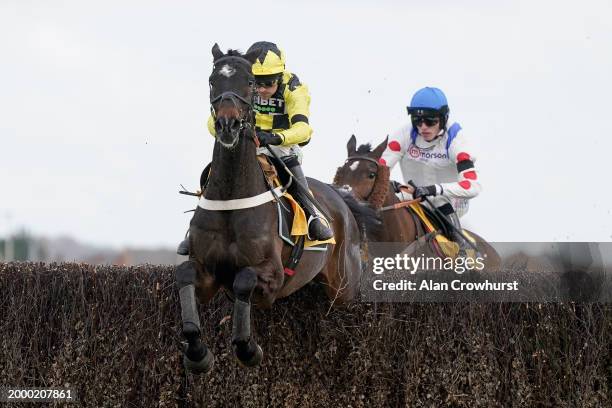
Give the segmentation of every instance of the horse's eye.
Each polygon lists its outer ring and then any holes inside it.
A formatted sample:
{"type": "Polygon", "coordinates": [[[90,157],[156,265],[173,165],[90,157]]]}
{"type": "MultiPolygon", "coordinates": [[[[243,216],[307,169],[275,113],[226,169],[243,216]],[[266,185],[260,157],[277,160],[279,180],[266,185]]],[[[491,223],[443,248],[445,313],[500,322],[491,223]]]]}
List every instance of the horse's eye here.
{"type": "Polygon", "coordinates": [[[372,179],[376,178],[376,173],[372,172],[371,171],[368,175],[369,178],[372,179]]]}

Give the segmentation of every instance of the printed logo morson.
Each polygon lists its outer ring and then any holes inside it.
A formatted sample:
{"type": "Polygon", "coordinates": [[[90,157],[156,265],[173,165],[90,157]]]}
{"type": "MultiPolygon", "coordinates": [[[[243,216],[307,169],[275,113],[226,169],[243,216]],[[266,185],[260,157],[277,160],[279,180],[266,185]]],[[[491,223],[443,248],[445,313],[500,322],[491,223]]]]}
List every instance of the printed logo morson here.
{"type": "Polygon", "coordinates": [[[409,155],[414,158],[431,159],[448,159],[448,155],[446,153],[426,151],[421,149],[415,145],[411,144],[408,149],[409,155]]]}

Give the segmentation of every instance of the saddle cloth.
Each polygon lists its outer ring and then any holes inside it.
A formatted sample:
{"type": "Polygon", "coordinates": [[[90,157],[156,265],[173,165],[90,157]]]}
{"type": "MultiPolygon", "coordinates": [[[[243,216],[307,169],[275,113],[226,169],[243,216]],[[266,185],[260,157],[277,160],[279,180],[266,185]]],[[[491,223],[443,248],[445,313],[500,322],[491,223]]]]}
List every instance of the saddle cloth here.
{"type": "MultiPolygon", "coordinates": [[[[431,210],[419,203],[414,203],[409,206],[409,211],[416,215],[415,220],[420,225],[420,229],[432,234],[437,245],[444,256],[453,258],[457,257],[459,250],[459,244],[448,238],[450,235],[448,226],[444,225],[444,221],[439,219],[433,215],[431,210]]],[[[470,233],[464,229],[462,229],[463,234],[473,243],[476,244],[476,241],[470,233]]],[[[473,249],[469,249],[467,256],[474,258],[475,254],[473,249]]]]}

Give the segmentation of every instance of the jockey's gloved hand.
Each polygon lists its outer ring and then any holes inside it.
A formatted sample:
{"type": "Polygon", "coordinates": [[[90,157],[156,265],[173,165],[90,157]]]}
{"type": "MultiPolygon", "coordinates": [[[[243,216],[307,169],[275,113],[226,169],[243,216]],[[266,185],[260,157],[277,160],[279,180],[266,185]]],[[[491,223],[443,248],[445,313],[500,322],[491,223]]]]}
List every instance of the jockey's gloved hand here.
{"type": "Polygon", "coordinates": [[[438,185],[431,185],[427,186],[423,186],[417,187],[414,190],[413,194],[413,198],[416,199],[423,198],[429,196],[434,196],[438,195],[442,193],[442,187],[438,185]]]}
{"type": "Polygon", "coordinates": [[[258,131],[257,134],[260,146],[263,147],[270,145],[278,145],[282,144],[283,140],[283,138],[279,135],[274,133],[262,131],[258,131]]]}

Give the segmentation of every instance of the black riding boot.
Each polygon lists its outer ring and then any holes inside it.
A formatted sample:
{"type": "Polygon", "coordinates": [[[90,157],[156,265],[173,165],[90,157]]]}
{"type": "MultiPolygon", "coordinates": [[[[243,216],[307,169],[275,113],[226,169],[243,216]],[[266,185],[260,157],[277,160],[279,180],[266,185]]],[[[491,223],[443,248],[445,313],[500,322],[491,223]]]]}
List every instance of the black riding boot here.
{"type": "MultiPolygon", "coordinates": [[[[295,182],[289,187],[289,192],[293,195],[303,208],[308,218],[308,237],[313,240],[324,241],[333,237],[333,232],[326,224],[323,217],[313,203],[315,199],[311,194],[307,194],[307,195],[297,188],[295,182]]],[[[308,190],[308,184],[305,176],[301,168],[301,165],[292,163],[292,166],[288,167],[295,177],[299,180],[300,184],[308,190]]]]}
{"type": "Polygon", "coordinates": [[[445,215],[455,228],[451,230],[448,238],[459,245],[459,254],[465,257],[467,249],[472,249],[472,247],[458,231],[463,231],[460,222],[459,218],[456,213],[454,208],[449,202],[437,207],[440,212],[445,215]]]}
{"type": "Polygon", "coordinates": [[[190,247],[189,242],[189,238],[187,235],[186,237],[179,245],[177,249],[177,254],[180,255],[186,256],[189,255],[189,249],[190,247]]]}
{"type": "Polygon", "coordinates": [[[456,229],[452,231],[452,240],[459,245],[459,255],[464,256],[467,254],[467,250],[472,249],[472,247],[466,240],[458,231],[463,231],[460,222],[459,218],[454,211],[447,216],[453,225],[456,229]]]}

